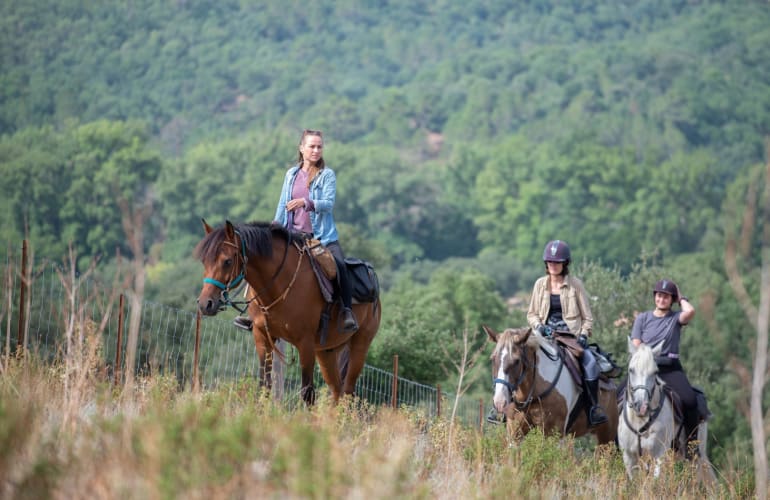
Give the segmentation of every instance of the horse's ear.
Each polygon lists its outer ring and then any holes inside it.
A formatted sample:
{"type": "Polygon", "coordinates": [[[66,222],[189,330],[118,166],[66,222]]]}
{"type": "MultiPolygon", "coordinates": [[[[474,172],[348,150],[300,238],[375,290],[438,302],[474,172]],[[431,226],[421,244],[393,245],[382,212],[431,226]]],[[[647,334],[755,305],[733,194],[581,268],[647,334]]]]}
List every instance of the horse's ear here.
{"type": "Polygon", "coordinates": [[[528,339],[532,330],[528,327],[524,328],[516,329],[513,337],[515,344],[521,344],[525,343],[528,339]]]}
{"type": "Polygon", "coordinates": [[[201,220],[204,228],[205,234],[208,234],[212,232],[213,230],[213,228],[207,224],[207,222],[202,218],[201,220]]]}
{"type": "Polygon", "coordinates": [[[225,223],[225,233],[228,239],[230,240],[234,240],[235,238],[235,229],[232,223],[228,220],[226,220],[225,223]]]}
{"type": "Polygon", "coordinates": [[[482,324],[482,328],[487,334],[491,342],[497,343],[498,337],[498,333],[494,331],[491,327],[482,324]]]}

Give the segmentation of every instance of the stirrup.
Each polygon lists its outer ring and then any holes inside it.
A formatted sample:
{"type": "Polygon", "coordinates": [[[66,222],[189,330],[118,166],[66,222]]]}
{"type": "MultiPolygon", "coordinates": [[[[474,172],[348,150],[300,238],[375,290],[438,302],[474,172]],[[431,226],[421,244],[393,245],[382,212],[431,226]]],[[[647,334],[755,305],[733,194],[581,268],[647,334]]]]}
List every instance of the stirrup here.
{"type": "Polygon", "coordinates": [[[487,422],[495,425],[502,424],[506,423],[507,419],[505,413],[498,413],[495,407],[491,408],[486,417],[487,422]]]}
{"type": "Polygon", "coordinates": [[[253,321],[249,317],[237,316],[233,321],[234,326],[241,329],[248,331],[252,330],[253,321]]]}

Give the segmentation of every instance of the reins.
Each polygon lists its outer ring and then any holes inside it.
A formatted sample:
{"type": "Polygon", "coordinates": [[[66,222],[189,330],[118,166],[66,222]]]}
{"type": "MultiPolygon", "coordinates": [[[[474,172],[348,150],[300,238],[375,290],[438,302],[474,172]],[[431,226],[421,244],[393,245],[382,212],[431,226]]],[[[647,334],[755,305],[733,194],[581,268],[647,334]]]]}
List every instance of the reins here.
{"type": "MultiPolygon", "coordinates": [[[[558,350],[557,355],[559,363],[557,374],[548,387],[543,392],[536,396],[533,396],[536,383],[538,361],[537,350],[534,353],[534,363],[530,364],[528,358],[524,356],[524,361],[522,361],[522,368],[518,378],[515,383],[511,383],[507,380],[499,378],[493,378],[493,390],[495,385],[499,383],[505,386],[510,392],[510,397],[509,402],[513,403],[519,411],[523,411],[536,399],[540,400],[546,397],[555,387],[561,375],[564,364],[564,360],[558,350]],[[517,400],[515,395],[524,379],[531,366],[532,368],[532,381],[526,399],[522,401],[517,400]]],[[[549,354],[541,347],[541,349],[547,355],[549,354]]]]}
{"type": "MultiPolygon", "coordinates": [[[[264,331],[271,349],[284,364],[286,361],[283,355],[276,347],[269,329],[269,311],[276,305],[286,299],[299,274],[303,258],[305,251],[294,241],[294,245],[297,250],[299,255],[296,268],[288,285],[282,293],[268,305],[264,305],[257,291],[254,291],[254,296],[251,300],[255,301],[259,307],[264,317],[264,331]]],[[[279,271],[282,269],[285,262],[285,257],[288,252],[289,242],[287,242],[285,254],[281,264],[279,267],[279,271]]],[[[278,274],[276,273],[271,280],[271,284],[278,274]]],[[[262,292],[267,288],[264,286],[262,292]]]]}

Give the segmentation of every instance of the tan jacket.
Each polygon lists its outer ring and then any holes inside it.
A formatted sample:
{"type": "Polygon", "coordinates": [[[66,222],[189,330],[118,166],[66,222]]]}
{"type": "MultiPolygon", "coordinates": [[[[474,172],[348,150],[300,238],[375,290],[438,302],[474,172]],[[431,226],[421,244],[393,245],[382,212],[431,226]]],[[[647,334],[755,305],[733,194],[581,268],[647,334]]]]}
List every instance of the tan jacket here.
{"type": "MultiPolygon", "coordinates": [[[[563,318],[572,334],[577,335],[585,331],[590,337],[593,323],[593,319],[588,299],[588,295],[582,282],[577,278],[567,275],[560,290],[560,296],[563,318]]],[[[538,279],[534,285],[527,315],[527,320],[530,327],[534,328],[539,324],[545,325],[550,307],[550,276],[546,275],[538,279]]]]}

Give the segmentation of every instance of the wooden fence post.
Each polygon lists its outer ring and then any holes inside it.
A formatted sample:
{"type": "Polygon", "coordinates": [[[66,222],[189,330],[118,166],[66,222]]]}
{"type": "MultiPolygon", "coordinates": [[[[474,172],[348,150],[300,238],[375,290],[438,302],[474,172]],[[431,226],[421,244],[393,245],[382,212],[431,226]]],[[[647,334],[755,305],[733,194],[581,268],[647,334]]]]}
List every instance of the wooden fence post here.
{"type": "Polygon", "coordinates": [[[483,432],[484,421],[483,402],[483,398],[479,398],[479,432],[483,432]]]}
{"type": "Polygon", "coordinates": [[[25,325],[26,313],[25,308],[27,281],[27,240],[24,238],[22,246],[22,255],[20,289],[19,308],[18,333],[17,346],[17,355],[23,356],[26,348],[25,337],[25,325]]]}
{"type": "Polygon", "coordinates": [[[200,340],[201,314],[200,309],[198,309],[196,317],[195,340],[194,348],[193,371],[192,389],[194,393],[198,393],[200,389],[199,370],[199,362],[200,340]]]}
{"type": "Polygon", "coordinates": [[[397,395],[398,387],[398,356],[397,354],[393,356],[393,375],[392,384],[391,405],[395,410],[398,406],[398,399],[397,395]]]}
{"type": "Polygon", "coordinates": [[[117,386],[121,380],[121,367],[122,359],[121,354],[124,323],[124,294],[121,293],[119,297],[118,323],[114,371],[114,385],[117,386]]]}

